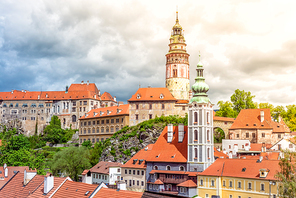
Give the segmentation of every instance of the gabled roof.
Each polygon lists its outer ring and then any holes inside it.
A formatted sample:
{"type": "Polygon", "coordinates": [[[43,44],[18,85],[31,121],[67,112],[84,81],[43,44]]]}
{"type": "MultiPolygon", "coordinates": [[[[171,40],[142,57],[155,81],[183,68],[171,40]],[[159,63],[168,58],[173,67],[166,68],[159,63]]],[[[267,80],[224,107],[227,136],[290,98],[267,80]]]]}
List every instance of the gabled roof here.
{"type": "Polygon", "coordinates": [[[86,116],[85,115],[80,118],[81,120],[86,119],[95,118],[106,117],[122,115],[129,115],[129,104],[125,104],[125,105],[116,106],[101,108],[96,109],[92,109],[92,110],[88,112],[86,116]],[[102,116],[101,114],[102,112],[102,116]]]}
{"type": "Polygon", "coordinates": [[[114,99],[111,95],[110,93],[106,92],[105,92],[101,95],[100,99],[103,101],[111,101],[109,100],[113,101],[114,99]]]}
{"type": "Polygon", "coordinates": [[[100,161],[100,162],[91,168],[90,171],[92,173],[98,173],[105,174],[109,174],[109,167],[120,167],[123,165],[120,163],[114,162],[110,162],[100,161]]]}
{"type": "Polygon", "coordinates": [[[153,148],[153,144],[149,144],[144,148],[139,151],[128,161],[123,165],[122,164],[121,168],[133,168],[146,169],[147,165],[146,164],[146,159],[149,155],[152,148],[153,148]]]}
{"type": "Polygon", "coordinates": [[[55,198],[60,198],[79,197],[88,197],[95,191],[98,186],[98,185],[93,184],[89,184],[67,180],[56,192],[52,197],[55,198]]]}
{"type": "Polygon", "coordinates": [[[286,125],[282,120],[280,122],[276,122],[271,120],[270,109],[242,109],[239,114],[230,128],[231,129],[272,129],[274,133],[275,132],[283,132],[287,133],[290,132],[290,131],[286,125]],[[264,110],[264,120],[265,121],[261,122],[260,117],[260,112],[264,110]]]}
{"type": "Polygon", "coordinates": [[[191,188],[192,187],[197,187],[197,184],[191,180],[187,180],[187,181],[181,183],[176,186],[185,187],[191,188]]]}
{"type": "Polygon", "coordinates": [[[35,192],[38,188],[44,181],[44,176],[39,175],[35,175],[26,185],[23,184],[24,178],[24,173],[20,173],[18,172],[1,188],[0,193],[0,197],[3,198],[7,198],[16,197],[20,198],[27,197],[31,194],[35,192]]]}
{"type": "Polygon", "coordinates": [[[68,90],[69,91],[90,91],[94,93],[99,94],[99,91],[96,86],[95,83],[82,83],[78,84],[71,84],[68,90]]]}
{"type": "Polygon", "coordinates": [[[246,178],[253,179],[272,180],[276,180],[275,176],[280,169],[279,164],[279,160],[264,160],[264,159],[260,162],[259,163],[257,159],[217,159],[216,161],[201,173],[197,174],[200,176],[220,176],[229,177],[246,178]],[[265,178],[260,178],[259,176],[260,172],[259,170],[263,168],[268,169],[270,170],[265,178]]]}
{"type": "Polygon", "coordinates": [[[0,178],[4,178],[2,179],[0,179],[0,188],[7,182],[9,181],[11,177],[17,173],[19,171],[20,173],[24,173],[25,169],[29,170],[29,167],[27,166],[18,166],[12,167],[14,166],[9,166],[7,167],[8,171],[8,177],[5,177],[5,173],[4,168],[2,165],[0,168],[0,178]]]}
{"type": "Polygon", "coordinates": [[[40,185],[39,186],[34,192],[34,193],[29,195],[28,198],[47,198],[51,196],[61,185],[61,184],[67,180],[72,181],[69,177],[65,178],[59,177],[54,177],[54,185],[52,189],[46,194],[44,194],[44,182],[40,185]]]}
{"type": "Polygon", "coordinates": [[[123,190],[119,190],[119,191],[114,189],[106,188],[101,188],[96,194],[94,197],[95,198],[104,198],[108,197],[117,198],[141,198],[143,194],[143,192],[138,192],[123,190]]]}
{"type": "Polygon", "coordinates": [[[219,152],[215,146],[214,148],[214,157],[217,158],[229,158],[228,155],[220,151],[219,152]]]}
{"type": "Polygon", "coordinates": [[[172,142],[168,143],[167,140],[167,133],[168,127],[165,127],[163,131],[156,142],[153,146],[152,151],[151,149],[150,154],[146,159],[146,161],[153,162],[169,162],[182,163],[186,163],[187,161],[187,134],[188,134],[187,130],[187,126],[184,126],[184,138],[182,142],[178,142],[178,127],[174,125],[173,130],[173,137],[172,142]]]}
{"type": "Polygon", "coordinates": [[[173,97],[173,96],[170,91],[166,88],[139,88],[135,94],[128,100],[128,102],[143,101],[177,101],[177,99],[173,97]]]}

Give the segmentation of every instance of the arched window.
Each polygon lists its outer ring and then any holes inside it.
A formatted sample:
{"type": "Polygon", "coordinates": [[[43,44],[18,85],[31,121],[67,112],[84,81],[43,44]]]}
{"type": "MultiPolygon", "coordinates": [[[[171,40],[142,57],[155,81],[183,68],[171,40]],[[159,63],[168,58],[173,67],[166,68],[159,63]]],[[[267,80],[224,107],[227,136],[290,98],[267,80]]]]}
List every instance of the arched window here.
{"type": "Polygon", "coordinates": [[[101,132],[99,130],[99,126],[97,129],[97,133],[101,132]]]}
{"type": "Polygon", "coordinates": [[[196,148],[194,148],[195,159],[197,159],[198,155],[198,149],[196,148]]]}
{"type": "Polygon", "coordinates": [[[72,122],[76,122],[76,115],[72,115],[72,122]]]}
{"type": "Polygon", "coordinates": [[[166,168],[166,170],[171,170],[171,167],[168,165],[166,168]]]}
{"type": "Polygon", "coordinates": [[[196,129],[194,132],[194,141],[197,141],[198,139],[198,131],[196,129]]]}
{"type": "Polygon", "coordinates": [[[173,69],[173,77],[177,77],[177,69],[173,69]]]}
{"type": "Polygon", "coordinates": [[[196,125],[198,121],[198,117],[197,112],[194,112],[194,122],[196,125]]]}
{"type": "Polygon", "coordinates": [[[185,171],[185,170],[184,166],[180,166],[179,169],[181,171],[185,171]]]}
{"type": "Polygon", "coordinates": [[[88,133],[92,132],[91,131],[90,127],[88,130],[88,133]]]}
{"type": "Polygon", "coordinates": [[[95,133],[95,128],[93,128],[92,131],[92,133],[95,133]]]}
{"type": "Polygon", "coordinates": [[[210,147],[209,149],[208,147],[207,152],[208,159],[210,159],[210,147]]]}
{"type": "Polygon", "coordinates": [[[156,170],[158,170],[158,166],[155,165],[153,169],[156,170]]]}
{"type": "Polygon", "coordinates": [[[207,141],[210,141],[210,133],[208,129],[207,132],[207,141]]]}

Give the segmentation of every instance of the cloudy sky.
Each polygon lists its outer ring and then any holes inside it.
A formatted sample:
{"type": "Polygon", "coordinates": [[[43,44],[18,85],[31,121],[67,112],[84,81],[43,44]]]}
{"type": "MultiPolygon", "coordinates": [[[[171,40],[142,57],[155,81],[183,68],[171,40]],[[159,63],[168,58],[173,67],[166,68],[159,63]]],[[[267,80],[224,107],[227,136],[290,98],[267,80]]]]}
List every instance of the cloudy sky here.
{"type": "Polygon", "coordinates": [[[195,68],[200,50],[205,69],[206,82],[210,85],[209,96],[214,104],[221,100],[228,100],[236,88],[251,92],[255,97],[255,102],[269,102],[275,105],[287,105],[296,103],[296,22],[295,1],[250,0],[246,1],[229,0],[219,1],[209,1],[194,0],[190,1],[114,0],[103,1],[97,0],[28,0],[24,1],[10,0],[1,0],[0,5],[0,91],[9,91],[13,89],[40,90],[64,90],[66,85],[88,80],[95,83],[100,90],[109,92],[120,100],[125,101],[135,93],[139,86],[165,87],[165,55],[168,51],[168,45],[171,29],[175,22],[175,12],[178,5],[180,23],[185,31],[185,37],[190,57],[190,67],[191,85],[196,74],[195,68]]]}

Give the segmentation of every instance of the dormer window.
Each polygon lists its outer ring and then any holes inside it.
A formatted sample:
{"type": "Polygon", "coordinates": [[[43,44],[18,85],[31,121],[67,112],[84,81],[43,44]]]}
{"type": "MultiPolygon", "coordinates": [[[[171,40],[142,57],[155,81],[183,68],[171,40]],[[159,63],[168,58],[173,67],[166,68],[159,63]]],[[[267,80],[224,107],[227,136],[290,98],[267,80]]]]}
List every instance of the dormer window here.
{"type": "Polygon", "coordinates": [[[263,169],[265,168],[259,170],[260,174],[260,176],[258,177],[262,178],[266,178],[269,172],[269,169],[263,169]]]}
{"type": "Polygon", "coordinates": [[[164,97],[164,95],[162,94],[160,94],[160,99],[163,99],[164,97]]]}
{"type": "Polygon", "coordinates": [[[137,94],[137,99],[140,99],[141,98],[140,94],[137,94]]]}

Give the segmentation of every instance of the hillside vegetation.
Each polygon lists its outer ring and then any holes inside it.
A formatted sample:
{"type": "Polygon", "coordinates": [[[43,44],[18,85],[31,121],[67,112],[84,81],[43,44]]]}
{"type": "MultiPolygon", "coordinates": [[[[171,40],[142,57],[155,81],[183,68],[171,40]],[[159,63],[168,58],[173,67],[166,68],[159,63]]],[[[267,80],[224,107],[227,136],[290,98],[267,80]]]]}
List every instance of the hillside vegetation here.
{"type": "Polygon", "coordinates": [[[178,125],[180,122],[187,126],[187,122],[188,118],[187,115],[183,118],[179,116],[163,116],[152,119],[142,122],[135,126],[129,127],[125,127],[117,132],[109,139],[104,142],[104,148],[101,154],[100,161],[107,161],[120,162],[124,163],[127,161],[140,150],[150,144],[154,144],[165,127],[169,124],[178,125]]]}

